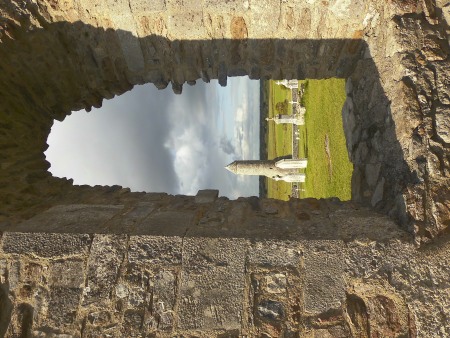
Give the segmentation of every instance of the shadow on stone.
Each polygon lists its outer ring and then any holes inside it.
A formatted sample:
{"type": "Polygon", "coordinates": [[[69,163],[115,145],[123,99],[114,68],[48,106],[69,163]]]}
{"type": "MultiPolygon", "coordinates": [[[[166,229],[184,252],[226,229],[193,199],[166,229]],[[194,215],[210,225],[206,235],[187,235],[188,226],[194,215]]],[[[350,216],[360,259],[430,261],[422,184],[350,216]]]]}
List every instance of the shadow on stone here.
{"type": "Polygon", "coordinates": [[[0,149],[4,158],[2,162],[0,223],[15,225],[18,220],[30,217],[52,205],[76,203],[89,203],[99,191],[98,187],[80,190],[69,180],[52,177],[48,170],[49,164],[45,159],[46,141],[54,120],[62,120],[74,110],[101,106],[102,101],[130,90],[134,85],[152,82],[159,88],[165,88],[171,81],[174,92],[181,92],[183,83],[193,84],[198,78],[206,82],[216,78],[224,86],[228,76],[248,76],[253,79],[323,79],[331,77],[347,78],[347,100],[343,109],[344,126],[350,158],[355,167],[352,182],[352,200],[388,214],[406,226],[409,220],[401,193],[408,183],[414,183],[414,175],[409,172],[395,134],[395,126],[390,115],[389,102],[384,93],[375,64],[364,41],[355,39],[297,40],[267,39],[172,41],[159,36],[136,37],[125,31],[97,28],[78,22],[72,23],[62,22],[45,25],[45,29],[30,32],[18,27],[12,39],[3,42],[0,48],[1,83],[0,88],[0,149]]]}

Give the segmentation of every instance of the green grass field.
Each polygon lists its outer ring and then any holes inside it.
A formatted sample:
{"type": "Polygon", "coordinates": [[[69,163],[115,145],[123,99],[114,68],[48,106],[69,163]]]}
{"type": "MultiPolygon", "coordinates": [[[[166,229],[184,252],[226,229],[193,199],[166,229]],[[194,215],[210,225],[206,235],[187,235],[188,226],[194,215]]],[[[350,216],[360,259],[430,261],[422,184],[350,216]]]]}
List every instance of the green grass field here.
{"type": "MultiPolygon", "coordinates": [[[[291,125],[283,124],[277,125],[272,122],[268,122],[268,133],[266,141],[268,154],[268,159],[272,159],[280,156],[292,154],[292,129],[291,125]]],[[[276,85],[274,81],[266,81],[269,98],[269,118],[279,113],[276,109],[276,105],[281,102],[293,100],[292,99],[291,91],[281,86],[276,85]]],[[[266,183],[268,197],[284,200],[288,200],[288,195],[291,195],[291,183],[277,181],[267,178],[266,183]]],[[[291,110],[286,113],[291,114],[292,112],[292,108],[289,104],[288,106],[291,110]]]]}
{"type": "MultiPolygon", "coordinates": [[[[323,198],[335,196],[348,201],[351,197],[351,178],[353,167],[348,157],[342,123],[341,111],[345,100],[345,79],[333,79],[323,80],[305,80],[305,92],[301,102],[306,108],[305,125],[299,127],[300,135],[299,152],[298,156],[308,158],[308,166],[305,171],[306,175],[306,182],[299,185],[302,190],[300,194],[301,199],[306,197],[323,198]]],[[[292,154],[292,125],[277,125],[269,123],[267,139],[268,157],[270,159],[280,156],[292,154]]],[[[268,86],[269,94],[269,116],[277,115],[276,104],[285,100],[290,100],[290,90],[277,86],[274,81],[270,81],[268,86]]],[[[286,200],[291,193],[291,184],[267,179],[267,185],[268,197],[286,200]]]]}

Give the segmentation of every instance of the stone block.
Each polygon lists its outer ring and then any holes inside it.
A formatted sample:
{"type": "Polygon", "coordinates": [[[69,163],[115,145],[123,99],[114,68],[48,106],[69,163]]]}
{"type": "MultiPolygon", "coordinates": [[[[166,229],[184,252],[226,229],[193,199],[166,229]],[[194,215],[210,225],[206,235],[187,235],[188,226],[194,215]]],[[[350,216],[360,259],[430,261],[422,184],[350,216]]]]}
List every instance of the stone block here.
{"type": "Polygon", "coordinates": [[[182,84],[177,83],[173,81],[171,82],[172,84],[172,91],[175,93],[173,94],[181,95],[182,93],[182,84]]]}
{"type": "Polygon", "coordinates": [[[221,1],[223,0],[205,0],[204,3],[204,8],[206,9],[210,9],[218,12],[225,13],[233,13],[236,9],[238,13],[244,9],[248,8],[248,1],[246,7],[245,5],[245,1],[239,0],[221,1]]]}
{"type": "Polygon", "coordinates": [[[206,34],[206,30],[203,24],[203,11],[184,11],[182,12],[175,13],[169,17],[167,24],[169,33],[170,36],[175,36],[179,39],[200,39],[205,38],[206,34]]]}
{"type": "Polygon", "coordinates": [[[76,318],[80,300],[81,299],[82,289],[78,288],[52,287],[50,293],[50,297],[48,305],[48,317],[52,323],[53,322],[56,327],[60,328],[70,324],[74,323],[76,318]]]}
{"type": "Polygon", "coordinates": [[[276,241],[268,240],[266,241],[258,241],[250,246],[248,256],[249,264],[264,267],[291,267],[296,269],[300,269],[302,263],[303,255],[302,248],[297,243],[288,241],[276,241]]]}
{"type": "Polygon", "coordinates": [[[162,201],[168,199],[169,195],[166,193],[147,193],[140,199],[141,201],[141,203],[147,202],[151,202],[162,201]]]}
{"type": "MultiPolygon", "coordinates": [[[[149,82],[156,83],[158,83],[162,81],[165,81],[165,77],[163,73],[159,70],[150,70],[144,75],[144,79],[149,82]]],[[[160,194],[155,194],[151,193],[153,194],[146,194],[144,198],[144,199],[153,200],[157,200],[162,199],[165,197],[163,196],[157,196],[160,194]]]]}
{"type": "Polygon", "coordinates": [[[228,76],[231,77],[235,77],[246,76],[247,74],[247,70],[242,68],[230,67],[227,72],[228,76]]]}
{"type": "Polygon", "coordinates": [[[157,206],[157,204],[152,202],[139,202],[131,211],[126,214],[126,221],[129,222],[131,221],[134,222],[138,220],[146,218],[149,214],[155,210],[157,206]]]}
{"type": "Polygon", "coordinates": [[[437,62],[433,64],[436,69],[436,84],[438,97],[441,103],[445,105],[450,105],[450,80],[448,76],[449,70],[450,72],[450,67],[447,62],[441,63],[437,62]]]}
{"type": "Polygon", "coordinates": [[[101,326],[110,324],[113,320],[113,319],[110,312],[102,310],[98,311],[94,311],[89,313],[87,317],[87,321],[91,324],[97,326],[101,326]]]}
{"type": "Polygon", "coordinates": [[[76,204],[74,205],[60,205],[53,207],[42,213],[37,215],[29,220],[21,223],[13,229],[17,232],[42,232],[73,233],[95,233],[96,229],[108,221],[123,209],[123,205],[94,205],[76,204]]]}
{"type": "MultiPolygon", "coordinates": [[[[143,311],[145,305],[150,299],[147,288],[148,280],[148,275],[145,274],[145,272],[141,271],[141,276],[137,275],[144,278],[141,279],[141,284],[136,286],[132,286],[128,287],[127,292],[127,297],[124,303],[127,308],[134,309],[142,309],[143,311]]],[[[132,276],[136,278],[136,275],[132,276]]]]}
{"type": "Polygon", "coordinates": [[[145,265],[151,266],[155,268],[159,266],[181,266],[182,250],[182,237],[170,237],[148,236],[141,236],[130,236],[128,251],[128,264],[145,265]]]}
{"type": "Polygon", "coordinates": [[[169,236],[184,236],[187,228],[191,226],[195,215],[194,212],[188,211],[181,211],[170,210],[166,211],[161,211],[155,212],[145,219],[139,222],[137,222],[131,234],[142,235],[169,236]]]}
{"type": "Polygon", "coordinates": [[[229,330],[241,328],[242,312],[242,304],[244,300],[245,274],[245,255],[247,248],[247,241],[243,239],[205,238],[197,237],[195,238],[185,238],[183,248],[183,263],[181,275],[180,301],[178,313],[180,319],[179,326],[183,329],[202,329],[207,330],[222,329],[229,330]]]}
{"type": "Polygon", "coordinates": [[[127,235],[96,235],[93,240],[87,266],[87,286],[84,294],[83,305],[85,306],[93,303],[100,305],[108,301],[113,291],[117,278],[118,272],[126,254],[127,244],[127,235]]]}
{"type": "MultiPolygon", "coordinates": [[[[133,72],[139,72],[144,70],[145,63],[143,54],[138,37],[127,30],[123,30],[125,29],[124,25],[115,22],[116,26],[122,29],[117,29],[116,32],[120,46],[121,47],[126,64],[129,70],[133,72]]],[[[125,18],[121,17],[121,21],[130,22],[134,23],[134,19],[132,15],[125,18]]],[[[135,29],[133,25],[133,32],[135,29]]]]}
{"type": "Polygon", "coordinates": [[[154,0],[150,1],[146,0],[131,0],[130,2],[129,0],[129,5],[133,13],[139,13],[141,14],[157,12],[161,11],[165,11],[166,7],[166,1],[164,0],[154,0]]]}
{"type": "Polygon", "coordinates": [[[57,287],[78,288],[84,286],[85,277],[84,272],[84,268],[85,264],[83,261],[66,260],[62,261],[56,261],[51,263],[50,268],[50,277],[49,284],[57,287]]]}
{"type": "Polygon", "coordinates": [[[8,275],[8,261],[5,259],[0,259],[0,284],[4,284],[8,275]]]}
{"type": "Polygon", "coordinates": [[[347,78],[346,80],[345,89],[347,97],[352,96],[353,94],[353,84],[351,78],[347,78]]]}
{"type": "Polygon", "coordinates": [[[78,254],[82,255],[86,255],[89,249],[91,242],[90,236],[86,234],[70,234],[48,233],[34,233],[6,232],[2,239],[2,245],[4,253],[9,253],[33,255],[50,258],[55,258],[67,255],[74,255],[78,254]]]}
{"type": "Polygon", "coordinates": [[[258,304],[256,308],[256,314],[263,319],[268,320],[280,321],[284,318],[285,314],[284,304],[280,302],[271,300],[263,300],[258,303],[258,304]]]}
{"type": "Polygon", "coordinates": [[[248,38],[248,31],[246,22],[244,18],[239,16],[236,16],[231,19],[230,25],[230,29],[231,37],[233,39],[239,40],[246,39],[248,38]]]}
{"type": "Polygon", "coordinates": [[[218,81],[221,86],[224,87],[227,85],[227,67],[225,63],[223,62],[222,61],[219,65],[218,74],[218,81]]]}
{"type": "Polygon", "coordinates": [[[94,0],[90,1],[86,0],[80,0],[80,4],[86,11],[105,14],[106,13],[112,13],[116,14],[119,13],[130,13],[130,4],[128,0],[94,0]]]}
{"type": "Polygon", "coordinates": [[[325,329],[315,329],[313,332],[313,337],[316,338],[346,338],[351,336],[351,335],[348,329],[343,325],[338,325],[325,329]]]}
{"type": "Polygon", "coordinates": [[[352,133],[356,125],[354,110],[353,99],[352,101],[351,97],[347,97],[343,107],[342,110],[343,124],[345,135],[351,139],[347,139],[347,145],[351,147],[353,146],[352,133]]]}
{"type": "Polygon", "coordinates": [[[126,234],[134,233],[136,229],[136,225],[147,217],[157,208],[157,204],[153,202],[140,202],[128,212],[120,217],[116,217],[108,222],[103,226],[99,230],[100,233],[110,233],[121,234],[128,233],[126,234]]]}
{"type": "Polygon", "coordinates": [[[317,241],[301,242],[304,246],[304,295],[305,313],[312,315],[316,315],[327,311],[341,308],[345,298],[344,271],[344,260],[343,243],[340,241],[334,241],[330,240],[326,241],[317,241]]]}
{"type": "Polygon", "coordinates": [[[436,131],[439,137],[445,142],[450,144],[450,106],[445,106],[447,107],[438,107],[436,110],[435,118],[436,126],[436,131]]]}
{"type": "Polygon", "coordinates": [[[383,176],[378,182],[378,183],[373,193],[371,200],[371,204],[374,208],[376,206],[378,202],[379,202],[383,199],[384,191],[385,178],[383,176]]]}
{"type": "Polygon", "coordinates": [[[46,272],[47,266],[41,264],[34,261],[22,261],[20,264],[22,265],[22,269],[20,279],[24,284],[42,284],[46,283],[47,279],[46,272]]]}
{"type": "Polygon", "coordinates": [[[261,76],[261,69],[257,66],[252,66],[252,67],[248,75],[249,75],[249,78],[253,80],[259,80],[261,76]]]}
{"type": "Polygon", "coordinates": [[[197,0],[166,0],[166,5],[169,10],[178,10],[181,8],[188,10],[200,11],[203,10],[202,2],[197,0]]]}
{"type": "Polygon", "coordinates": [[[251,38],[255,36],[259,38],[271,37],[278,27],[281,16],[281,2],[276,0],[261,0],[256,2],[252,2],[251,7],[251,21],[249,25],[249,37],[251,38]],[[267,11],[267,8],[270,8],[270,11],[267,11]]]}
{"type": "Polygon", "coordinates": [[[370,163],[365,165],[365,177],[367,182],[370,187],[374,187],[378,180],[381,167],[381,163],[376,163],[374,164],[370,163]]]}
{"type": "Polygon", "coordinates": [[[354,169],[353,171],[351,183],[352,195],[352,200],[358,202],[362,201],[362,170],[361,166],[355,165],[354,164],[354,169]]]}
{"type": "Polygon", "coordinates": [[[287,278],[285,274],[283,273],[276,273],[265,276],[264,281],[264,290],[266,293],[281,294],[285,293],[286,292],[287,282],[287,278]]]}
{"type": "Polygon", "coordinates": [[[143,336],[140,334],[142,331],[142,324],[144,320],[144,312],[139,310],[134,310],[130,309],[125,311],[122,326],[121,332],[123,337],[134,337],[143,336]]]}
{"type": "Polygon", "coordinates": [[[206,203],[210,203],[215,202],[218,197],[219,192],[218,190],[214,190],[210,189],[208,190],[199,190],[196,196],[195,197],[195,203],[200,204],[206,203]]]}
{"type": "Polygon", "coordinates": [[[120,337],[120,325],[116,316],[119,313],[115,312],[116,313],[106,310],[101,310],[97,311],[93,311],[88,313],[83,332],[83,336],[91,338],[99,337],[103,337],[108,334],[111,337],[120,337]]]}
{"type": "Polygon", "coordinates": [[[20,280],[21,280],[21,261],[19,260],[12,260],[10,263],[8,270],[8,281],[10,290],[14,291],[18,288],[20,280]]]}
{"type": "Polygon", "coordinates": [[[177,282],[179,276],[174,271],[162,270],[155,273],[151,278],[149,282],[150,288],[147,294],[153,296],[148,300],[152,309],[152,314],[146,318],[144,325],[147,326],[147,330],[171,331],[173,329],[176,319],[174,310],[175,310],[177,282]]]}

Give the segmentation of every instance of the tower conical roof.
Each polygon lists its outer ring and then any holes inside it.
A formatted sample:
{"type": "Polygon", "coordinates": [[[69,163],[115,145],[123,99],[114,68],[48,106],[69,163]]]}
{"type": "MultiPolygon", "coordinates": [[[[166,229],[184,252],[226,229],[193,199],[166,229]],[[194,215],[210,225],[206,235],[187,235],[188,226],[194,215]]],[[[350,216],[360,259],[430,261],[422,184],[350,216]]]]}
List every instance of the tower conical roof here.
{"type": "Polygon", "coordinates": [[[237,173],[237,165],[236,161],[235,161],[231,163],[224,168],[235,174],[237,173]]]}

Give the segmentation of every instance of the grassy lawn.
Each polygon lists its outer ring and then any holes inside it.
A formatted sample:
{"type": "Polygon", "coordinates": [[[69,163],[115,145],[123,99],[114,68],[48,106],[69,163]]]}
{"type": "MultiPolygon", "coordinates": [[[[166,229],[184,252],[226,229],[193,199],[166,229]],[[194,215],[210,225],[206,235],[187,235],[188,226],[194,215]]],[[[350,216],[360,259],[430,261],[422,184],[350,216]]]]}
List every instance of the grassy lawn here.
{"type": "MultiPolygon", "coordinates": [[[[308,158],[308,166],[305,171],[306,175],[306,182],[299,185],[304,191],[299,192],[301,198],[307,197],[322,198],[335,196],[348,201],[351,197],[351,177],[354,166],[349,162],[343,130],[341,112],[345,99],[345,79],[328,79],[326,80],[305,80],[306,87],[302,102],[306,109],[305,126],[299,126],[300,135],[299,156],[308,158]]],[[[268,159],[292,153],[292,125],[277,125],[269,123],[267,148],[268,147],[268,159]]],[[[269,96],[272,100],[270,105],[269,116],[277,115],[276,106],[279,101],[290,100],[290,91],[280,87],[270,80],[270,91],[269,96]]],[[[291,193],[291,184],[283,182],[278,182],[268,179],[267,183],[268,197],[286,200],[291,193]]]]}
{"type": "MultiPolygon", "coordinates": [[[[292,154],[292,129],[291,125],[283,124],[278,125],[273,122],[268,122],[268,127],[267,140],[266,140],[268,155],[268,159],[273,159],[280,156],[292,154]]],[[[286,100],[291,102],[292,98],[291,91],[281,86],[276,85],[275,81],[268,81],[269,101],[269,117],[273,117],[275,115],[280,113],[276,108],[277,104],[282,103],[286,100]]],[[[288,195],[291,195],[291,183],[275,181],[266,177],[266,184],[268,197],[284,200],[288,200],[288,195]]],[[[292,114],[292,109],[291,105],[287,105],[288,109],[287,113],[292,114]]]]}

